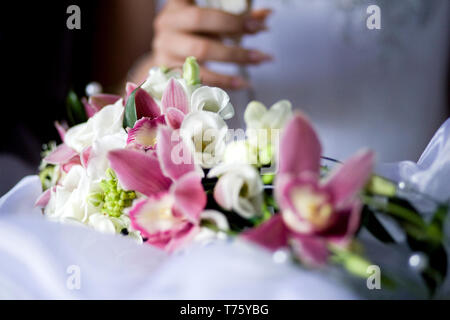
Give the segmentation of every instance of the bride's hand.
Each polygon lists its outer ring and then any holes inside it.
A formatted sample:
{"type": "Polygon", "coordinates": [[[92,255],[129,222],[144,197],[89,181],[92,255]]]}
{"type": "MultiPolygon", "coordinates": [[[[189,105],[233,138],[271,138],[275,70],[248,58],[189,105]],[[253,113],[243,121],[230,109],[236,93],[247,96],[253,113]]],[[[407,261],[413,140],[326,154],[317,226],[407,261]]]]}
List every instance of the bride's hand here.
{"type": "MultiPolygon", "coordinates": [[[[266,30],[265,21],[271,10],[266,9],[254,11],[245,15],[234,15],[219,10],[194,6],[193,1],[183,0],[169,0],[154,22],[154,39],[152,45],[152,52],[142,68],[148,70],[148,66],[163,65],[168,67],[181,66],[186,56],[195,56],[201,64],[208,61],[217,61],[234,63],[243,65],[248,64],[257,64],[271,60],[270,56],[260,51],[244,48],[238,45],[228,45],[223,43],[222,39],[227,38],[239,39],[243,34],[254,34],[266,30]]],[[[248,86],[247,82],[239,76],[233,76],[215,73],[202,66],[201,71],[202,80],[204,84],[226,88],[240,89],[248,86]]]]}

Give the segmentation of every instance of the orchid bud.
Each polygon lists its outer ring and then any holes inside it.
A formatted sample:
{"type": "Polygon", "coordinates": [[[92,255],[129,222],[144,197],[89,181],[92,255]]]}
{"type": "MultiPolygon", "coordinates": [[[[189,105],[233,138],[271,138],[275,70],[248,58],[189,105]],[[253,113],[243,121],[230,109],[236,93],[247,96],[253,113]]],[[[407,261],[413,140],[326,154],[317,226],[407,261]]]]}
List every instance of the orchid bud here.
{"type": "Polygon", "coordinates": [[[199,66],[195,57],[187,57],[183,66],[183,77],[187,84],[192,86],[200,84],[200,70],[199,66]]]}
{"type": "Polygon", "coordinates": [[[373,176],[370,180],[367,186],[368,191],[372,193],[373,194],[391,197],[395,196],[396,192],[396,185],[388,180],[383,178],[379,176],[373,176]]]}

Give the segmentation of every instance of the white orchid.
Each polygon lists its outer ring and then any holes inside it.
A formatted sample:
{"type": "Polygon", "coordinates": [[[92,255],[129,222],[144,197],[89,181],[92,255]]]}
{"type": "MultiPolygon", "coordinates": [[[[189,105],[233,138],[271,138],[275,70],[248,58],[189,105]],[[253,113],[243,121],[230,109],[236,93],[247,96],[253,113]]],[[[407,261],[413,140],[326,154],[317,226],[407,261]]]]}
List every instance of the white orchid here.
{"type": "Polygon", "coordinates": [[[227,125],[219,115],[215,113],[207,111],[198,111],[188,114],[185,118],[181,126],[181,136],[186,145],[194,156],[195,161],[204,168],[211,168],[222,160],[223,155],[226,145],[225,140],[228,129],[227,125]]]}
{"type": "Polygon", "coordinates": [[[216,113],[223,119],[226,120],[231,119],[234,115],[234,109],[232,104],[230,103],[230,99],[227,93],[223,90],[219,88],[214,87],[202,86],[194,91],[191,97],[191,112],[200,111],[208,111],[216,113]]]}
{"type": "Polygon", "coordinates": [[[117,133],[124,132],[123,125],[123,116],[124,112],[123,101],[121,98],[115,104],[106,106],[99,111],[86,122],[73,127],[68,130],[65,135],[65,144],[72,149],[79,153],[81,153],[86,148],[91,146],[97,140],[103,137],[117,133]]]}
{"type": "Polygon", "coordinates": [[[220,177],[214,189],[214,198],[220,206],[227,210],[233,210],[243,217],[248,219],[260,215],[263,198],[263,185],[258,172],[253,166],[246,164],[232,163],[234,164],[221,164],[211,169],[208,175],[209,178],[220,177]]]}

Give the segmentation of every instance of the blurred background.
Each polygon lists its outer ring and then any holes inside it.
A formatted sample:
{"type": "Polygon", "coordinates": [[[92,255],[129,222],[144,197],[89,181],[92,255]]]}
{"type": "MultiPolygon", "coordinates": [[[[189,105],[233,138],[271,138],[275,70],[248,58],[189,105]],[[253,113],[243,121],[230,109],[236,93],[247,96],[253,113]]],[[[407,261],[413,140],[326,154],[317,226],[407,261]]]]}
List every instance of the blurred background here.
{"type": "MultiPolygon", "coordinates": [[[[344,158],[362,146],[369,146],[379,151],[379,161],[416,160],[437,128],[449,116],[449,59],[450,1],[446,0],[297,0],[254,0],[254,7],[274,9],[267,22],[268,30],[262,33],[245,36],[242,43],[244,47],[257,48],[273,56],[273,61],[256,66],[249,66],[247,70],[252,90],[229,91],[240,118],[249,98],[256,98],[269,105],[286,97],[309,115],[318,128],[328,157],[344,158]],[[366,26],[367,8],[371,4],[379,5],[382,11],[382,30],[368,30],[366,26]]],[[[59,141],[53,122],[66,118],[65,98],[72,88],[80,96],[85,96],[85,86],[93,80],[101,83],[105,92],[121,94],[130,69],[144,55],[152,53],[153,21],[166,1],[136,0],[115,0],[73,1],[60,0],[56,2],[43,2],[31,1],[2,4],[0,20],[0,60],[3,83],[0,161],[0,195],[4,194],[23,176],[37,172],[42,144],[52,140],[59,141]],[[81,30],[69,30],[66,25],[68,7],[74,3],[81,8],[81,30]]],[[[240,71],[234,64],[206,61],[206,65],[217,72],[232,74],[240,71]]],[[[238,118],[231,126],[243,126],[238,118]]]]}

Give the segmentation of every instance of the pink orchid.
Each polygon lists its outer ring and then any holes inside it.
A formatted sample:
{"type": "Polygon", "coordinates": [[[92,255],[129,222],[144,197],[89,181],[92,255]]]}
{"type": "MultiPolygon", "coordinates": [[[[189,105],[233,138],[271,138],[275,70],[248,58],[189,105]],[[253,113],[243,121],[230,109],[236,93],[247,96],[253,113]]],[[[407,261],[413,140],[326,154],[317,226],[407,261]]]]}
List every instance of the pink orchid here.
{"type": "Polygon", "coordinates": [[[140,231],[149,244],[172,251],[189,242],[199,230],[200,215],[206,205],[206,196],[201,181],[201,175],[196,171],[192,157],[188,152],[187,148],[183,148],[183,158],[189,161],[180,162],[173,159],[174,149],[183,142],[174,142],[172,138],[174,131],[170,127],[160,126],[157,133],[157,151],[145,153],[129,149],[111,151],[108,156],[111,167],[116,173],[121,184],[125,189],[137,191],[147,197],[136,203],[129,212],[133,228],[140,231]]]}
{"type": "Polygon", "coordinates": [[[128,98],[133,91],[137,89],[135,97],[135,102],[138,120],[133,128],[129,130],[127,145],[143,150],[155,149],[156,140],[156,134],[158,126],[167,124],[174,129],[179,129],[184,118],[189,110],[187,97],[182,87],[175,79],[171,79],[168,84],[163,94],[161,103],[163,114],[154,100],[146,91],[138,87],[132,83],[127,83],[127,92],[128,98]]]}
{"type": "Polygon", "coordinates": [[[169,82],[163,94],[162,101],[161,101],[163,113],[165,114],[167,123],[174,129],[179,129],[184,118],[189,112],[189,104],[187,96],[183,88],[178,81],[172,78],[169,82]]]}
{"type": "Polygon", "coordinates": [[[64,143],[57,147],[57,148],[46,157],[43,159],[48,163],[56,165],[60,165],[63,171],[67,173],[73,166],[81,164],[81,162],[79,154],[64,143]]]}
{"type": "Polygon", "coordinates": [[[361,204],[357,197],[358,192],[362,189],[370,176],[375,155],[370,151],[360,152],[339,167],[324,181],[320,181],[320,168],[321,146],[316,133],[307,119],[301,114],[296,114],[284,130],[280,145],[279,170],[275,185],[275,195],[280,208],[281,212],[257,228],[245,233],[244,238],[257,243],[271,250],[275,250],[290,244],[295,254],[304,262],[311,265],[323,265],[329,257],[328,244],[347,245],[357,230],[360,222],[361,204]]]}
{"type": "Polygon", "coordinates": [[[66,122],[63,122],[61,123],[57,121],[55,121],[54,124],[57,131],[59,135],[62,142],[66,141],[65,140],[65,135],[69,127],[68,126],[66,122]]]}
{"type": "Polygon", "coordinates": [[[160,116],[153,119],[146,117],[144,117],[137,121],[132,129],[130,129],[128,133],[127,146],[146,151],[153,149],[156,147],[157,130],[160,125],[166,125],[165,116],[160,116]]]}
{"type": "Polygon", "coordinates": [[[91,96],[88,101],[84,97],[82,101],[85,109],[86,115],[90,118],[94,115],[104,107],[108,105],[116,103],[121,97],[119,96],[108,94],[98,94],[91,96]]]}
{"type": "Polygon", "coordinates": [[[160,116],[161,112],[160,108],[151,95],[147,93],[144,89],[138,87],[136,84],[130,82],[126,84],[127,100],[133,91],[137,89],[135,96],[135,100],[136,114],[138,120],[144,117],[151,118],[149,119],[154,119],[160,116]]]}

